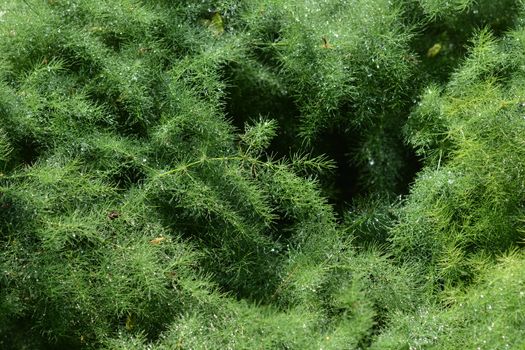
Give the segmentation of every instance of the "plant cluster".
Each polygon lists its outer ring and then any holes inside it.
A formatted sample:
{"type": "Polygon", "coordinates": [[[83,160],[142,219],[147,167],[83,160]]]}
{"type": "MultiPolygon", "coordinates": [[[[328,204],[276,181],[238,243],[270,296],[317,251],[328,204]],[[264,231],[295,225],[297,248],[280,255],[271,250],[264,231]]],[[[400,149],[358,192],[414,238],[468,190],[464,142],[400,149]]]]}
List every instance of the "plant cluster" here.
{"type": "Polygon", "coordinates": [[[0,348],[24,349],[455,349],[459,347],[484,349],[523,348],[525,323],[525,257],[522,251],[525,231],[525,9],[520,1],[460,0],[201,0],[112,0],[7,0],[0,3],[0,319],[0,348]]]}

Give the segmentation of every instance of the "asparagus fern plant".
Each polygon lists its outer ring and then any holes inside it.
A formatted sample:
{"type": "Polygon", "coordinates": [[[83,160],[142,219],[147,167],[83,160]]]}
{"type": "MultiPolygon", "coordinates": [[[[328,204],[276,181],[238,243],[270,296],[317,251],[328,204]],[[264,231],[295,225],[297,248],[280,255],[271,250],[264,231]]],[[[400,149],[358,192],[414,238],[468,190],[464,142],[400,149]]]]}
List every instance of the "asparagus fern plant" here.
{"type": "Polygon", "coordinates": [[[167,1],[161,0],[7,0],[0,3],[0,309],[0,348],[22,349],[391,349],[522,348],[525,317],[523,235],[525,186],[524,51],[523,4],[519,1],[365,0],[240,0],[167,1]]]}

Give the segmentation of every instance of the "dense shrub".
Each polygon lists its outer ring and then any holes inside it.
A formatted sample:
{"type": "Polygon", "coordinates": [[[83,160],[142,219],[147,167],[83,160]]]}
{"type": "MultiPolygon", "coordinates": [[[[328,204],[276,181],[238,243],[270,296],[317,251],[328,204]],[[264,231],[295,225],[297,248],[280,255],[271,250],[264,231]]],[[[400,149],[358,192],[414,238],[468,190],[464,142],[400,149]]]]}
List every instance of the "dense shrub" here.
{"type": "Polygon", "coordinates": [[[523,205],[525,176],[523,172],[525,156],[522,137],[525,127],[521,109],[521,101],[520,44],[516,44],[524,30],[520,29],[509,34],[508,39],[499,44],[486,30],[481,31],[473,41],[471,51],[461,68],[454,73],[444,91],[434,86],[426,89],[419,105],[414,110],[406,126],[407,139],[425,159],[426,167],[417,178],[408,201],[401,211],[400,221],[391,232],[395,254],[402,259],[417,259],[436,272],[436,279],[446,284],[467,281],[477,269],[477,265],[514,247],[524,237],[520,231],[525,212],[523,205]]]}
{"type": "Polygon", "coordinates": [[[151,1],[8,0],[0,6],[0,347],[18,349],[321,349],[518,348],[523,347],[523,235],[525,186],[524,50],[524,33],[520,1],[363,0],[151,1]]]}
{"type": "Polygon", "coordinates": [[[496,349],[521,349],[525,344],[522,332],[525,322],[523,310],[525,295],[523,289],[525,280],[523,254],[513,253],[503,257],[497,265],[482,274],[476,284],[466,291],[456,295],[448,301],[452,304],[449,308],[444,309],[434,305],[421,307],[417,312],[409,316],[399,314],[396,320],[396,324],[392,330],[380,335],[371,348],[376,349],[454,349],[460,346],[465,348],[496,349]]]}

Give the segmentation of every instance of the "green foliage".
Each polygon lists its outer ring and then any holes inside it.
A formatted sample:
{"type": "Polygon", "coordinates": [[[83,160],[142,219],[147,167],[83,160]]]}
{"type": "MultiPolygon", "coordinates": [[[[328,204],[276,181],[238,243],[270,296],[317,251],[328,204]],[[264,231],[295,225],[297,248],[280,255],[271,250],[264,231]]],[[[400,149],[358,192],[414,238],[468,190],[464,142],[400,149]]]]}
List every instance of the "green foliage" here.
{"type": "Polygon", "coordinates": [[[448,16],[463,12],[470,7],[474,5],[474,1],[470,0],[457,0],[453,1],[435,0],[420,0],[419,3],[425,14],[432,18],[437,17],[443,16],[448,16]]]}
{"type": "MultiPolygon", "coordinates": [[[[411,299],[419,293],[405,284],[408,270],[393,268],[382,256],[375,252],[371,252],[365,256],[358,258],[358,263],[349,259],[337,262],[333,261],[329,268],[325,263],[326,273],[319,281],[318,290],[313,290],[314,285],[302,284],[317,301],[315,305],[303,302],[283,312],[267,306],[257,306],[244,303],[221,300],[183,315],[171,325],[155,345],[150,345],[153,349],[198,348],[220,349],[225,348],[245,349],[258,348],[290,348],[313,349],[321,347],[332,349],[338,349],[342,347],[354,348],[364,345],[370,340],[370,328],[387,321],[378,316],[379,311],[384,315],[388,312],[412,309],[417,299],[411,299]]],[[[118,339],[109,339],[106,344],[107,348],[141,348],[145,346],[145,338],[123,336],[118,339]]],[[[310,271],[304,278],[313,275],[310,271]]]]}
{"type": "Polygon", "coordinates": [[[484,272],[477,283],[471,288],[463,293],[459,294],[449,301],[452,305],[446,309],[442,309],[435,306],[424,306],[416,313],[408,317],[400,314],[396,321],[396,326],[390,331],[380,336],[370,349],[456,349],[459,343],[464,348],[497,348],[520,349],[525,345],[523,338],[522,331],[525,321],[523,310],[525,298],[523,288],[525,281],[523,254],[511,254],[506,256],[494,267],[484,272]]]}
{"type": "Polygon", "coordinates": [[[496,35],[501,35],[520,21],[520,14],[521,2],[510,0],[495,1],[487,0],[410,0],[405,2],[405,9],[410,23],[426,23],[421,27],[420,34],[412,44],[413,49],[417,52],[421,66],[420,76],[426,76],[430,79],[445,83],[466,53],[466,48],[469,41],[480,28],[490,28],[496,35]]]}
{"type": "Polygon", "coordinates": [[[455,72],[445,90],[441,92],[432,87],[425,92],[420,106],[414,110],[407,127],[408,139],[426,159],[426,170],[419,175],[408,201],[400,214],[400,222],[393,228],[392,235],[395,250],[402,259],[416,259],[436,270],[436,278],[444,284],[463,282],[472,277],[480,257],[490,257],[503,252],[512,247],[522,239],[520,219],[523,215],[524,176],[522,172],[525,156],[521,134],[525,132],[520,102],[522,98],[515,86],[520,79],[511,77],[518,61],[511,60],[514,48],[502,49],[487,31],[481,31],[473,42],[471,53],[459,70],[455,72]]]}
{"type": "MultiPolygon", "coordinates": [[[[387,1],[306,1],[291,3],[276,1],[255,2],[245,14],[246,24],[250,30],[248,40],[250,59],[233,70],[233,78],[243,84],[248,94],[256,95],[259,99],[252,106],[237,107],[232,111],[248,114],[234,117],[244,119],[268,112],[283,125],[283,136],[292,140],[282,148],[288,148],[290,143],[298,150],[313,148],[316,153],[334,153],[358,172],[357,178],[362,192],[374,191],[392,193],[402,187],[403,167],[408,155],[399,138],[399,128],[405,115],[402,111],[410,101],[411,86],[407,83],[413,77],[415,61],[408,47],[413,33],[401,22],[402,8],[387,1]],[[353,148],[347,151],[323,146],[321,139],[336,130],[342,141],[353,148]]],[[[253,98],[236,91],[232,94],[236,104],[245,104],[240,100],[253,98]]]]}
{"type": "Polygon", "coordinates": [[[500,348],[523,347],[523,236],[525,185],[524,56],[525,33],[519,1],[364,0],[150,1],[11,0],[0,3],[0,324],[0,349],[339,349],[500,348]]]}
{"type": "Polygon", "coordinates": [[[390,229],[393,221],[396,217],[395,204],[390,202],[387,198],[379,197],[375,198],[371,197],[359,198],[354,201],[352,209],[347,213],[344,219],[345,230],[351,233],[357,248],[361,248],[371,246],[383,246],[387,241],[390,229]]]}
{"type": "Polygon", "coordinates": [[[12,151],[7,135],[1,131],[0,132],[0,160],[1,164],[5,164],[5,163],[8,159],[10,154],[12,151]]]}

